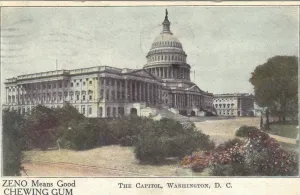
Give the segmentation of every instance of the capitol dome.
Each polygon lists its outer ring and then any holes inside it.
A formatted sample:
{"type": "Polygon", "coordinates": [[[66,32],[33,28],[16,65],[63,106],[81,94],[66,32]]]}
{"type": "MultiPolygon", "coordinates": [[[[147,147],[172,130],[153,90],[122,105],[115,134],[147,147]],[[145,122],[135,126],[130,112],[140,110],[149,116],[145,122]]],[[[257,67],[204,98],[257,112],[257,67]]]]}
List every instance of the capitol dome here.
{"type": "Polygon", "coordinates": [[[173,47],[181,49],[183,49],[181,44],[177,37],[176,37],[172,34],[167,33],[163,33],[156,37],[155,39],[153,43],[152,42],[151,50],[160,47],[173,47]]]}
{"type": "Polygon", "coordinates": [[[143,67],[151,73],[163,79],[177,79],[190,80],[190,65],[186,63],[186,58],[187,56],[185,52],[181,43],[176,36],[174,36],[170,29],[170,22],[168,19],[168,13],[166,9],[165,19],[162,24],[163,28],[161,33],[154,40],[148,53],[146,57],[147,59],[147,64],[143,67]]]}

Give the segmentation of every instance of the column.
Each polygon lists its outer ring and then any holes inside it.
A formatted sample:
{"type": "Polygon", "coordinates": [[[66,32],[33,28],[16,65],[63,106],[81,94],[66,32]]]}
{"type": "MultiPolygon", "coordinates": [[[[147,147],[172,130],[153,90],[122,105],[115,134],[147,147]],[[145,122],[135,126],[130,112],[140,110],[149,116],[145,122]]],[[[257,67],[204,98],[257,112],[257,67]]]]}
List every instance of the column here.
{"type": "Polygon", "coordinates": [[[139,101],[142,102],[142,82],[139,82],[139,101]]]}
{"type": "Polygon", "coordinates": [[[143,95],[143,100],[145,103],[147,99],[145,98],[147,98],[146,95],[146,85],[143,81],[142,85],[143,95]]]}
{"type": "Polygon", "coordinates": [[[138,96],[138,90],[137,81],[134,81],[134,90],[135,94],[134,92],[135,98],[135,102],[139,101],[138,100],[137,98],[138,96]]]}
{"type": "Polygon", "coordinates": [[[130,80],[128,81],[129,89],[129,96],[128,97],[129,101],[132,101],[132,96],[133,98],[132,93],[132,80],[130,80]]]}
{"type": "Polygon", "coordinates": [[[167,67],[166,70],[166,78],[169,78],[169,69],[171,68],[167,67]]]}
{"type": "Polygon", "coordinates": [[[174,100],[173,98],[174,104],[175,109],[177,107],[176,102],[176,94],[174,94],[174,100]]]}
{"type": "MultiPolygon", "coordinates": [[[[106,100],[106,95],[107,97],[106,92],[106,86],[107,78],[105,77],[103,78],[104,80],[102,88],[103,90],[103,95],[104,97],[103,98],[105,102],[106,100]]],[[[74,99],[76,99],[76,94],[74,90],[74,99]]],[[[75,87],[75,82],[74,85],[75,87]]]]}
{"type": "Polygon", "coordinates": [[[146,83],[146,86],[147,90],[146,88],[147,92],[147,102],[150,102],[150,87],[149,83],[146,83]]]}
{"type": "Polygon", "coordinates": [[[125,87],[124,85],[125,89],[125,102],[129,101],[128,100],[128,82],[126,78],[125,81],[125,87]]]}
{"type": "Polygon", "coordinates": [[[159,86],[160,98],[160,103],[162,103],[162,94],[163,96],[162,90],[162,86],[159,86]]]}

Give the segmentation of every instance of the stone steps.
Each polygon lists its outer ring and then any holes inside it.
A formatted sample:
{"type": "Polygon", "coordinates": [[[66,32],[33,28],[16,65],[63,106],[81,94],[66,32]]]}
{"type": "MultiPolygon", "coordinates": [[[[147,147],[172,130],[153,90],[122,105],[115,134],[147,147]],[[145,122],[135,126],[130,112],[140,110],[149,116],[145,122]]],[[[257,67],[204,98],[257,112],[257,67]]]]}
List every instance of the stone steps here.
{"type": "Polygon", "coordinates": [[[189,118],[185,116],[178,114],[176,114],[172,112],[165,108],[160,108],[162,109],[157,109],[157,115],[152,119],[160,120],[162,118],[168,118],[173,119],[180,122],[184,122],[189,121],[189,118]]]}

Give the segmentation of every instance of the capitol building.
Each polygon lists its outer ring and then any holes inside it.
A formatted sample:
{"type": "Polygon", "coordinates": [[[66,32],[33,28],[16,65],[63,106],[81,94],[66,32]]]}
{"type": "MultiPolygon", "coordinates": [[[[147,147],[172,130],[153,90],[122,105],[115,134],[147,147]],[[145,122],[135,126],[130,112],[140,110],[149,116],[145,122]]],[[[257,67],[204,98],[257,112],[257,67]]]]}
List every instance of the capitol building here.
{"type": "Polygon", "coordinates": [[[24,113],[29,112],[37,105],[43,105],[52,108],[57,108],[69,103],[87,117],[115,117],[133,114],[141,116],[152,116],[161,110],[166,110],[178,114],[195,116],[198,115],[203,115],[213,110],[213,94],[203,91],[194,83],[190,80],[190,71],[191,67],[187,62],[187,56],[180,41],[173,34],[170,28],[170,24],[167,11],[162,26],[162,31],[155,39],[146,57],[147,63],[140,69],[117,68],[106,66],[101,66],[69,70],[59,70],[22,75],[5,80],[6,100],[4,107],[24,113]]]}

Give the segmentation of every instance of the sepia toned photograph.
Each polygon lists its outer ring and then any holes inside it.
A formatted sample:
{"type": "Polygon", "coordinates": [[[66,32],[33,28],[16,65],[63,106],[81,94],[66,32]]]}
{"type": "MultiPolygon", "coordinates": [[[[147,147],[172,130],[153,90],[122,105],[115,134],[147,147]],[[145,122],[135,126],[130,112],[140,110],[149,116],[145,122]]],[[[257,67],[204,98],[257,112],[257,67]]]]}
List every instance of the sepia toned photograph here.
{"type": "Polygon", "coordinates": [[[2,176],[67,177],[207,177],[220,176],[233,177],[274,176],[283,177],[299,175],[298,75],[299,49],[299,6],[121,6],[105,7],[1,7],[1,98],[2,120],[2,176]]]}

